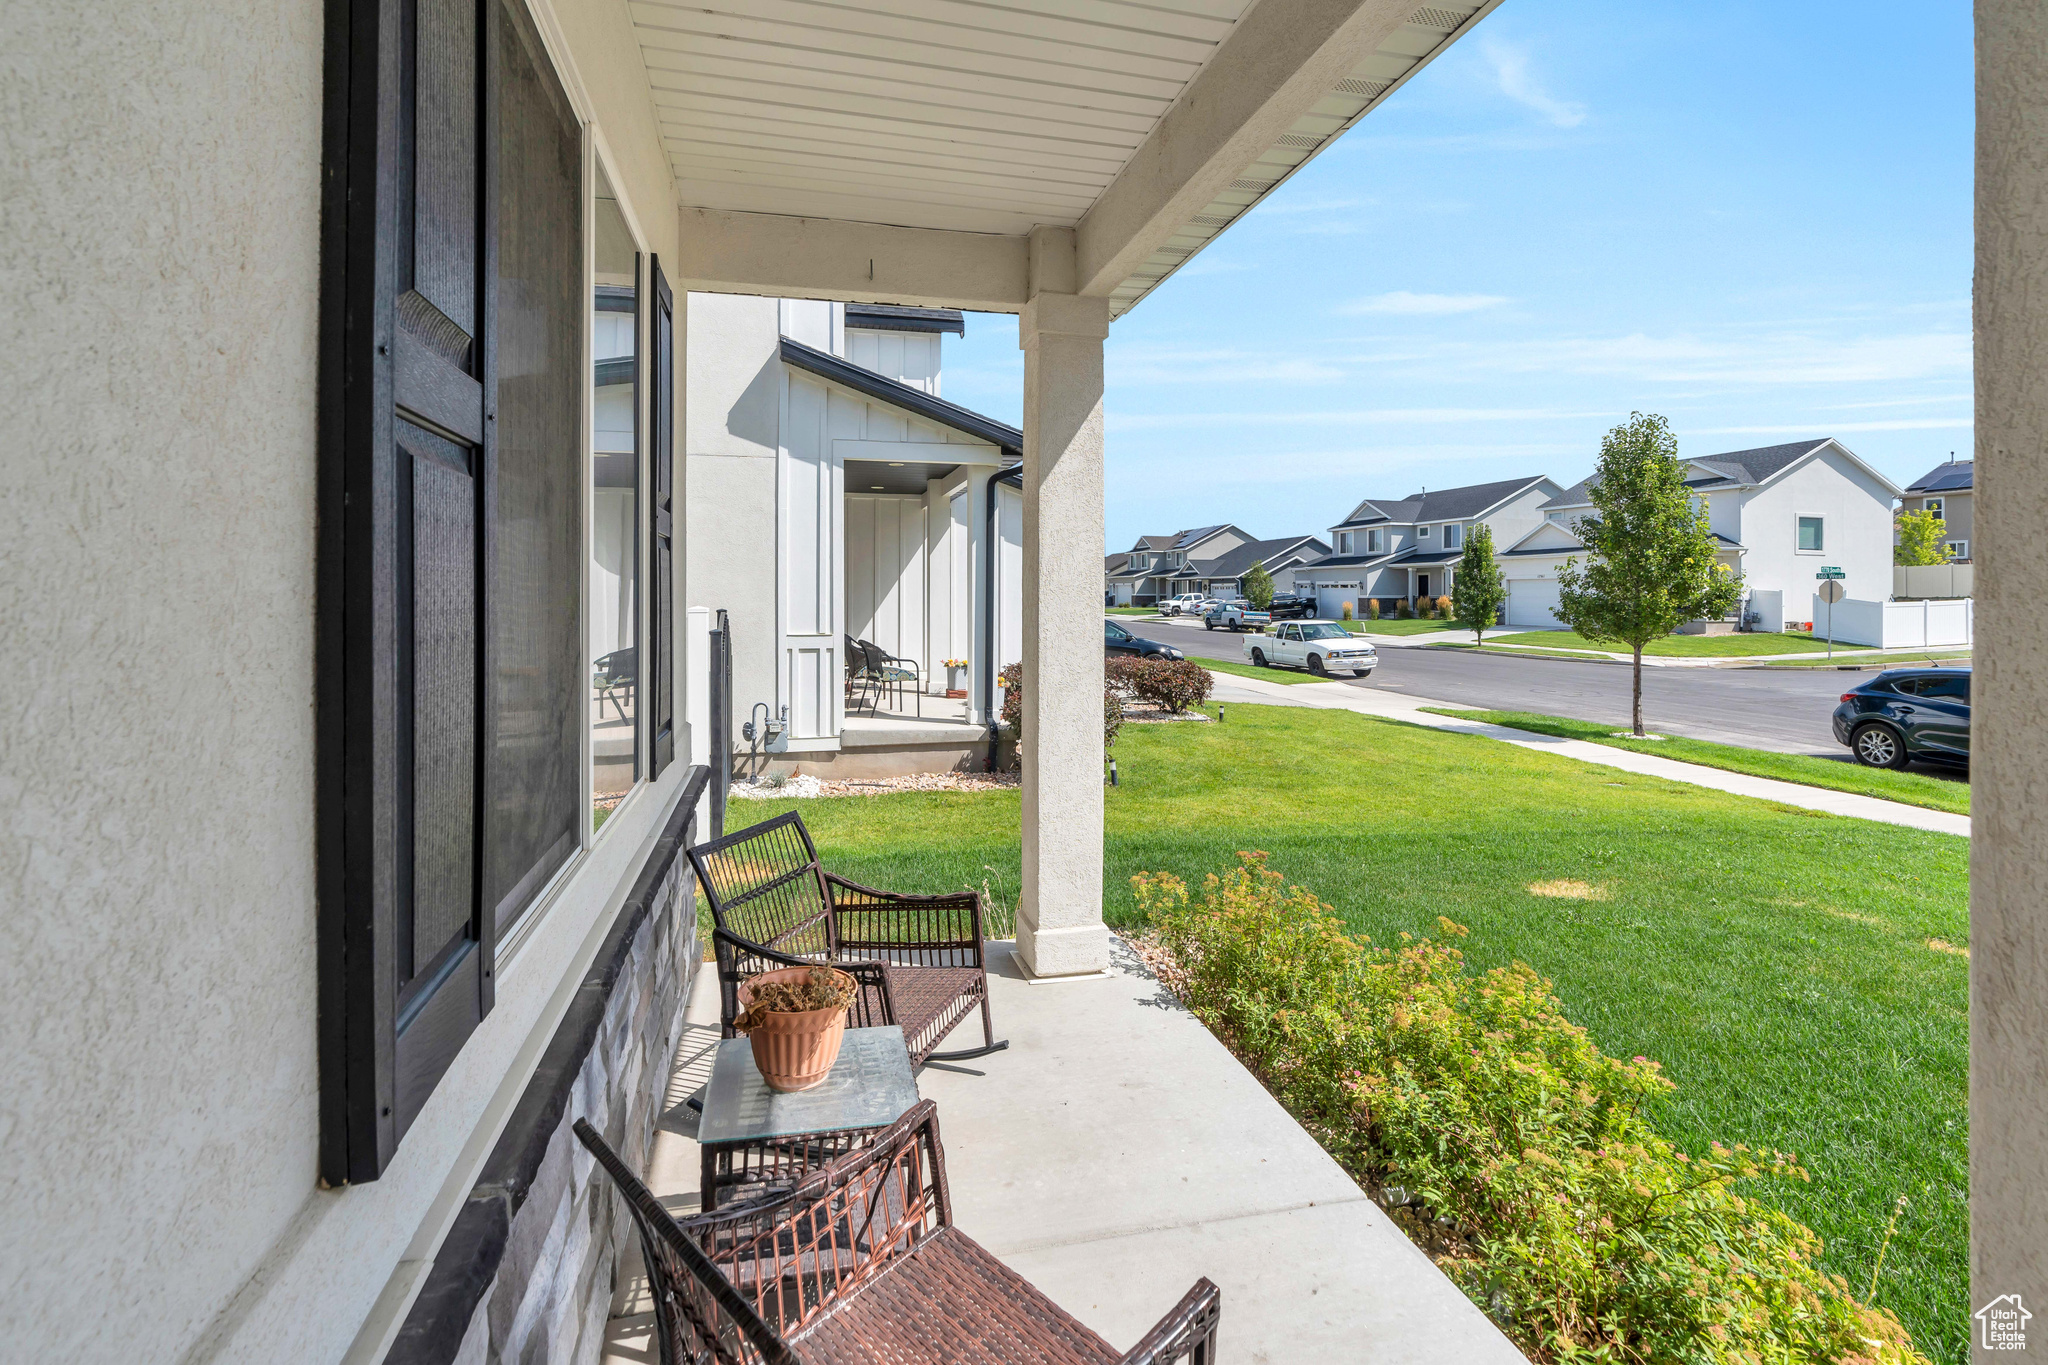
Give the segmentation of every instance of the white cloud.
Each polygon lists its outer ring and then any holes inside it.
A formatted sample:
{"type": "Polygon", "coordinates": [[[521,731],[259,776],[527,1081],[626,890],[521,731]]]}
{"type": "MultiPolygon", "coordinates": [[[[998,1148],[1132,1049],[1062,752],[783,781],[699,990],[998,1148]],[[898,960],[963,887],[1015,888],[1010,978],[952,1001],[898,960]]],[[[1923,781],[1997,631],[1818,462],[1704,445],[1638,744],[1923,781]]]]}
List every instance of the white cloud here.
{"type": "Polygon", "coordinates": [[[1845,432],[1970,429],[1975,424],[1970,416],[1951,419],[1903,419],[1846,423],[1827,423],[1811,422],[1794,425],[1739,426],[1696,429],[1698,434],[1775,435],[1832,435],[1845,432]]]}
{"type": "Polygon", "coordinates": [[[1343,315],[1384,315],[1429,316],[1467,313],[1495,307],[1508,301],[1505,297],[1480,294],[1429,294],[1400,290],[1354,301],[1340,306],[1336,311],[1343,315]]]}
{"type": "Polygon", "coordinates": [[[1563,128],[1577,127],[1587,118],[1587,110],[1583,104],[1558,99],[1547,92],[1529,69],[1529,55],[1526,49],[1499,40],[1489,35],[1481,41],[1481,52],[1492,65],[1501,93],[1539,113],[1552,125],[1563,128]]]}

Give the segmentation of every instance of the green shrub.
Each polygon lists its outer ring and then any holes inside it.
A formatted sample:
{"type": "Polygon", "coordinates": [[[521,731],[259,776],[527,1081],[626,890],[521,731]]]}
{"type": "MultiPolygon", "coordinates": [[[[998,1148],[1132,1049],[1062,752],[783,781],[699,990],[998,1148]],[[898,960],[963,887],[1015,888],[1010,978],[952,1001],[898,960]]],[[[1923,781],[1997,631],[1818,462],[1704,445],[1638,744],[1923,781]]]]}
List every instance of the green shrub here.
{"type": "MultiPolygon", "coordinates": [[[[1119,676],[1119,666],[1136,664],[1142,661],[1126,658],[1106,659],[1103,705],[1104,744],[1106,750],[1114,745],[1123,723],[1123,704],[1126,697],[1133,694],[1127,681],[1119,676]]],[[[998,675],[1003,690],[999,711],[999,721],[1010,741],[1021,742],[1023,713],[1023,666],[1021,661],[1004,666],[998,675]]]]}
{"type": "Polygon", "coordinates": [[[1349,600],[1342,603],[1341,614],[1341,619],[1348,621],[1354,619],[1354,610],[1353,605],[1349,600]]]}
{"type": "Polygon", "coordinates": [[[1378,599],[1368,599],[1367,604],[1368,618],[1374,620],[1379,619],[1381,614],[1378,599]]]}
{"type": "Polygon", "coordinates": [[[1404,598],[1398,600],[1397,609],[1397,619],[1414,619],[1414,610],[1410,600],[1404,598]]]}
{"type": "Polygon", "coordinates": [[[1129,695],[1176,714],[1207,698],[1213,686],[1213,676],[1197,662],[1188,659],[1170,660],[1159,658],[1127,658],[1118,661],[1116,672],[1117,685],[1128,690],[1129,695]]]}
{"type": "Polygon", "coordinates": [[[1405,1230],[1534,1360],[1728,1365],[1752,1361],[1895,1365],[1923,1362],[1895,1317],[1857,1302],[1843,1281],[1816,1268],[1819,1237],[1758,1197],[1757,1188],[1805,1176],[1790,1155],[1715,1146],[1701,1156],[1680,1151],[1642,1115],[1643,1102],[1673,1089],[1652,1060],[1608,1058],[1565,1015],[1548,982],[1524,964],[1473,975],[1451,940],[1467,931],[1441,918],[1444,937],[1381,948],[1347,934],[1333,911],[1250,853],[1192,904],[1186,884],[1165,873],[1132,878],[1161,950],[1163,981],[1246,1062],[1317,1140],[1378,1198],[1405,1230]]]}

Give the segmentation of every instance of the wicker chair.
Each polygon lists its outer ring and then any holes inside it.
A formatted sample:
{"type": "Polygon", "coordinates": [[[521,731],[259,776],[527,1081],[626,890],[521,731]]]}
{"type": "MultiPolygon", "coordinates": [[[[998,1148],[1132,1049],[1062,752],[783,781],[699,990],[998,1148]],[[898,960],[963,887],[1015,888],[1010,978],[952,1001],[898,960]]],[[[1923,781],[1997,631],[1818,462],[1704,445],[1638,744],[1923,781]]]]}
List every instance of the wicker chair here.
{"type": "Polygon", "coordinates": [[[658,1355],[661,1365],[1114,1365],[1214,1365],[1220,1291],[1205,1277],[1129,1352],[1121,1353],[953,1226],[934,1104],[925,1099],[870,1144],[837,1159],[787,1195],[677,1222],[583,1119],[574,1131],[620,1187],[638,1228],[653,1301],[658,1355]]]}
{"type": "Polygon", "coordinates": [[[933,896],[902,895],[870,888],[825,872],[799,814],[793,811],[690,849],[688,855],[705,891],[716,927],[712,936],[719,970],[723,1036],[730,1038],[739,1012],[738,986],[751,975],[778,967],[828,963],[855,976],[863,991],[850,1010],[852,1027],[895,1023],[903,1028],[913,1065],[982,1056],[1009,1046],[994,1038],[988,1000],[979,894],[969,891],[933,896]],[[986,1041],[982,1047],[941,1054],[934,1051],[942,1039],[979,1006],[986,1041]]]}

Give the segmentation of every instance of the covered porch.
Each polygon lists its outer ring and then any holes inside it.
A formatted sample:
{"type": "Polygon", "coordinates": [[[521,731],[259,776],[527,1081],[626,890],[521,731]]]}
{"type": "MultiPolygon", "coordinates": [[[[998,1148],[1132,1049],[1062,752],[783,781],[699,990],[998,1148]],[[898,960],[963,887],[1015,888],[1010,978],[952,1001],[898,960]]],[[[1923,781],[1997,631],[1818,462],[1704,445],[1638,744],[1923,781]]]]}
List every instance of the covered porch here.
{"type": "MultiPolygon", "coordinates": [[[[1205,1274],[1223,1290],[1222,1360],[1523,1365],[1523,1357],[1219,1042],[1160,986],[1120,937],[1100,973],[1047,985],[1023,971],[1011,942],[990,944],[990,1000],[1011,1049],[981,1061],[931,1064],[918,1075],[919,1092],[936,1103],[960,1228],[1119,1349],[1128,1349],[1189,1284],[1205,1274]]],[[[680,1216],[696,1210],[700,1165],[692,1098],[703,1092],[719,1033],[715,986],[707,974],[691,1003],[647,1161],[648,1184],[666,1208],[680,1216]]],[[[644,1365],[654,1358],[648,1281],[636,1255],[627,1257],[616,1276],[604,1358],[610,1365],[644,1365]]]]}

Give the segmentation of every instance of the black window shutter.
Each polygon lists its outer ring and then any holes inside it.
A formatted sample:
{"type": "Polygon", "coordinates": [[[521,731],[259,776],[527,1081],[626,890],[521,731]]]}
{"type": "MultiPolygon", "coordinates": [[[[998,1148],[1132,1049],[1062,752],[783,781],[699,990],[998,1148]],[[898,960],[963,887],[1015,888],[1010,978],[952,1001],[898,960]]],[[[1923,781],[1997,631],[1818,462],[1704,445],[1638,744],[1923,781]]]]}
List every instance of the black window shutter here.
{"type": "Polygon", "coordinates": [[[674,756],[674,602],[673,519],[675,376],[674,299],[656,258],[651,258],[652,311],[649,377],[650,406],[650,456],[652,463],[652,549],[649,593],[651,645],[646,683],[652,730],[652,777],[657,779],[674,756]]]}
{"type": "MultiPolygon", "coordinates": [[[[357,0],[330,8],[327,189],[324,252],[319,678],[321,901],[322,1176],[330,1183],[375,1180],[492,1000],[498,879],[498,715],[503,706],[498,625],[507,529],[498,516],[507,471],[500,374],[506,310],[495,226],[520,205],[497,170],[506,27],[526,21],[498,0],[357,0]]],[[[572,328],[581,275],[580,235],[567,282],[572,328]]],[[[581,231],[574,168],[568,181],[573,235],[581,231]]],[[[575,424],[577,360],[568,360],[570,425],[575,424]]],[[[566,628],[577,627],[572,586],[566,628]]]]}

